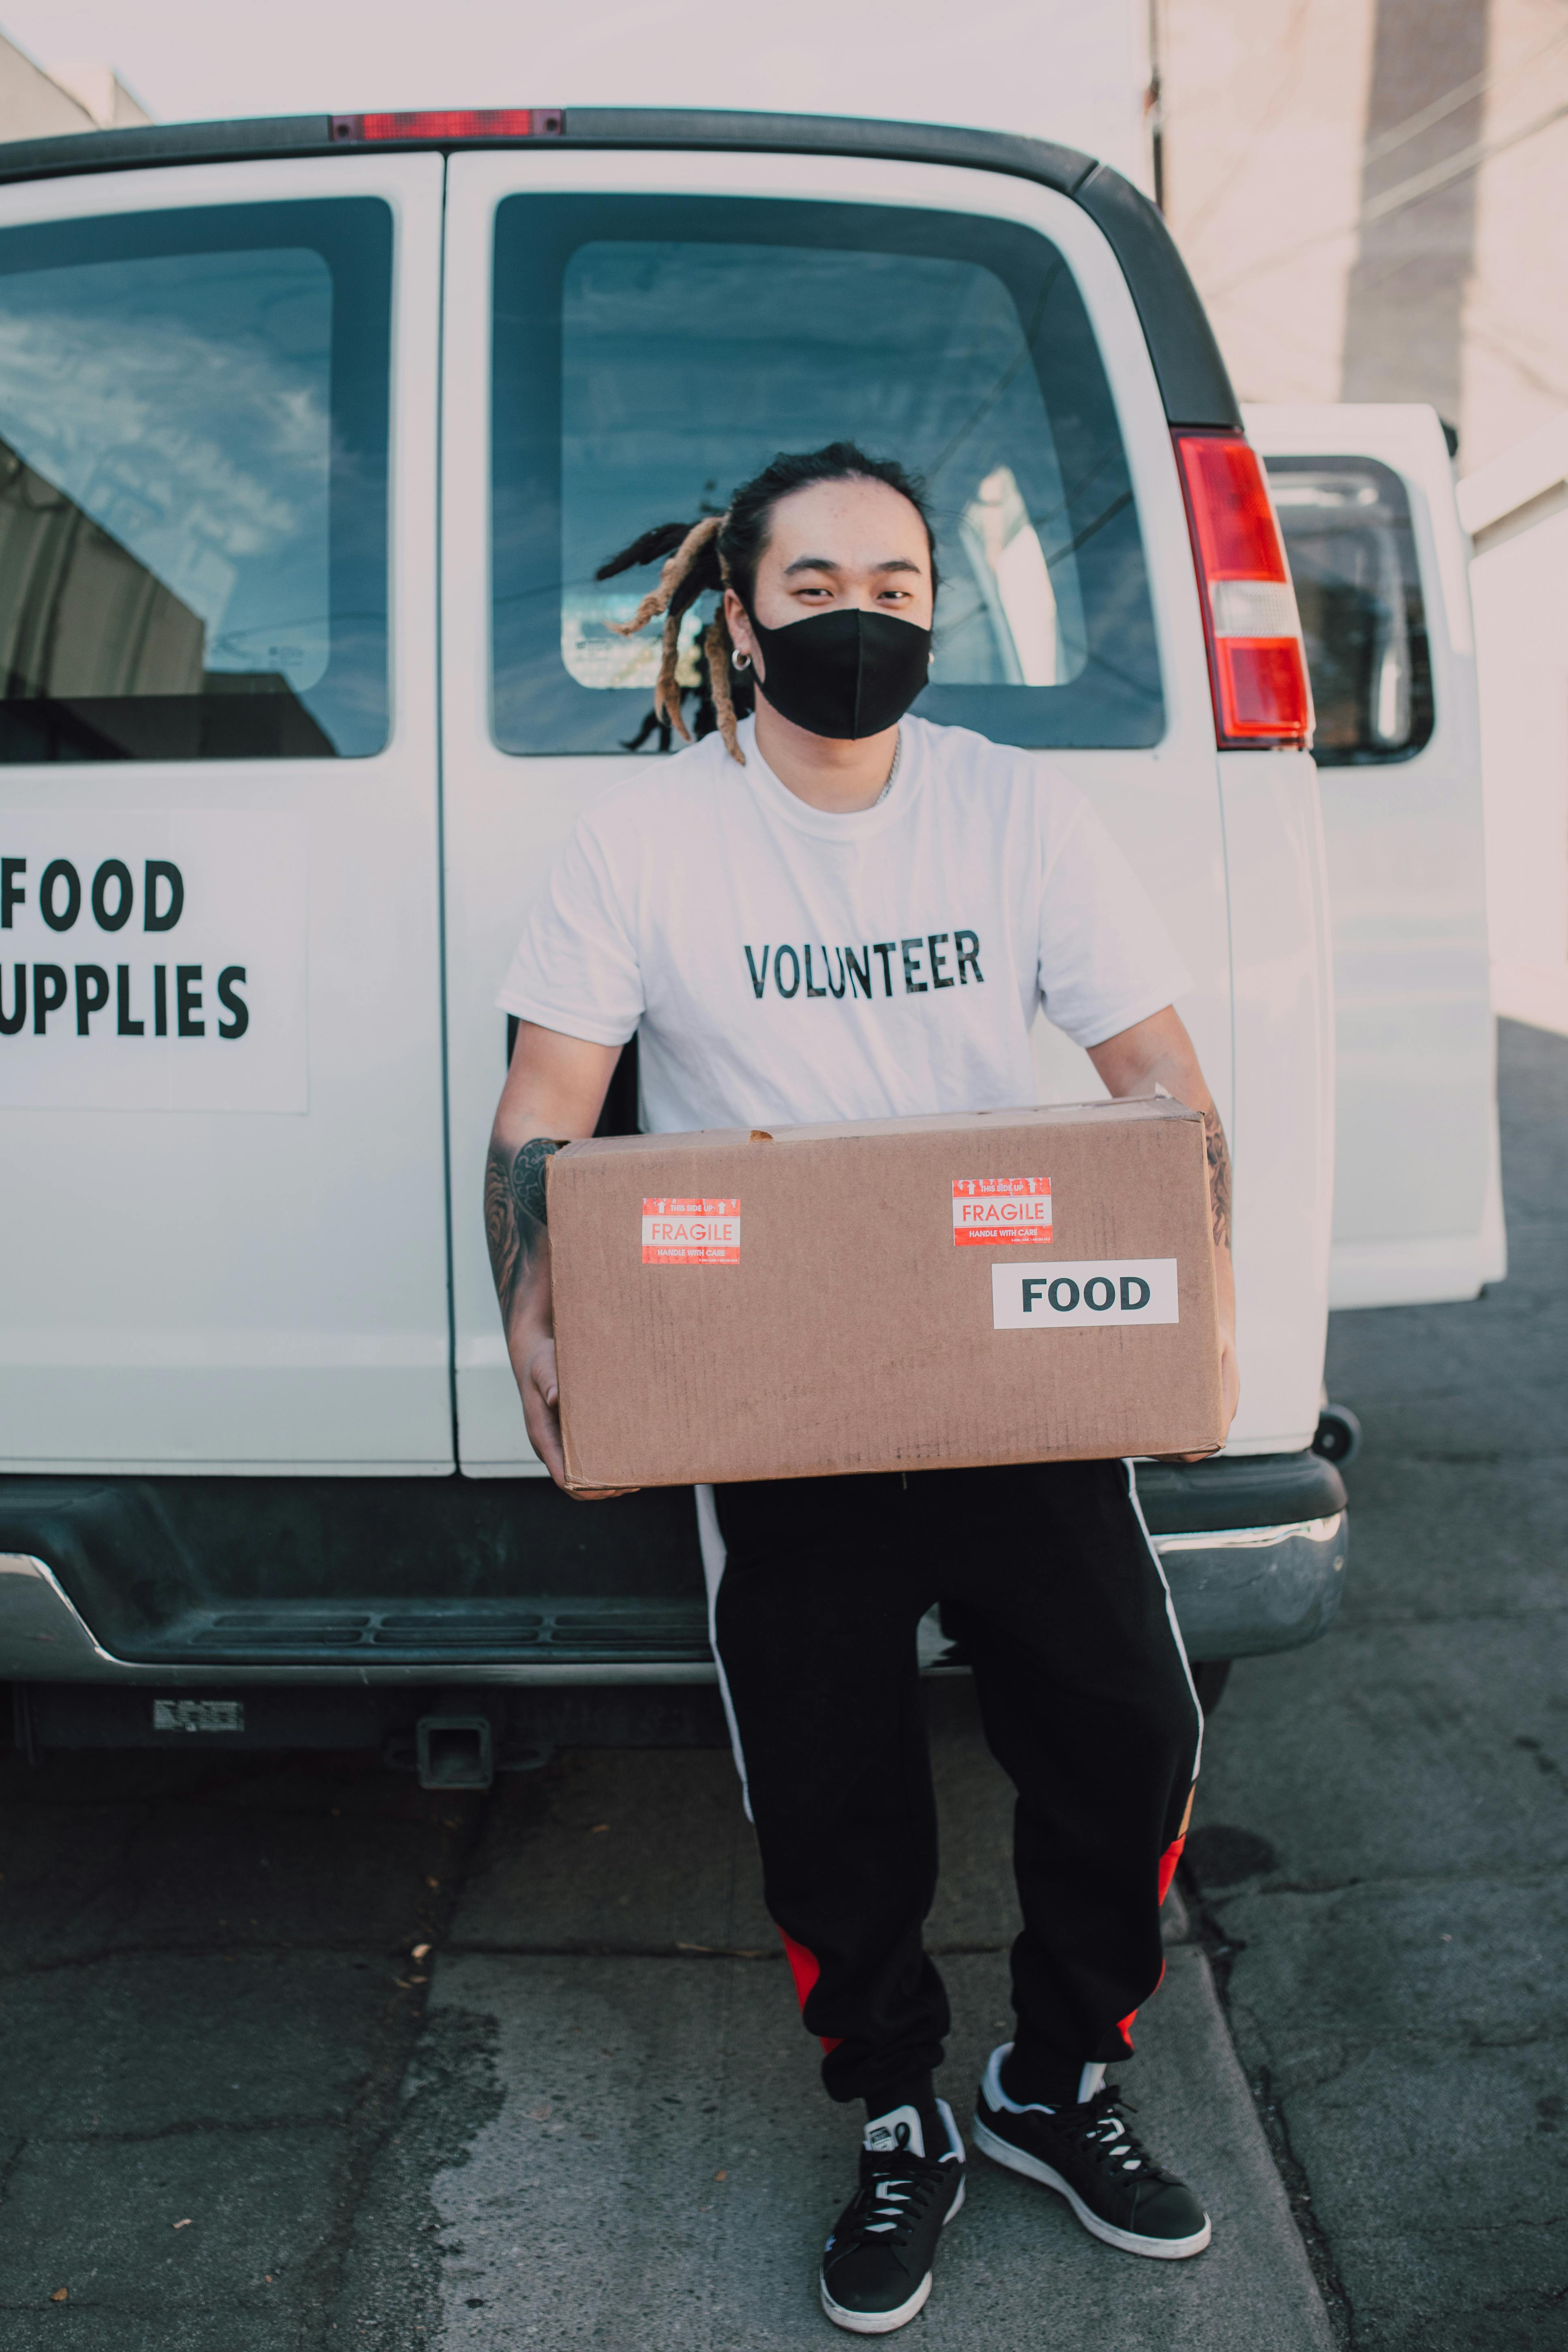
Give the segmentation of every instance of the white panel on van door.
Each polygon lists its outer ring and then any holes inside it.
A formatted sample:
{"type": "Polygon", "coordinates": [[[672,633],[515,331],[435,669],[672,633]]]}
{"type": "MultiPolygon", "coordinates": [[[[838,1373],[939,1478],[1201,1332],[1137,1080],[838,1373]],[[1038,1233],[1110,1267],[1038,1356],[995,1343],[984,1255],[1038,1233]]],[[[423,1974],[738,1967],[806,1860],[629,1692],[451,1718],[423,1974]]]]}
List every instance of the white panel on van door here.
{"type": "MultiPolygon", "coordinates": [[[[442,161],[420,155],[248,163],[59,179],[0,190],[0,236],[32,236],[0,365],[0,429],[37,513],[51,501],[76,531],[76,583],[110,630],[137,613],[119,670],[83,636],[76,672],[47,688],[68,731],[79,697],[120,693],[130,744],[26,757],[26,705],[9,700],[0,784],[0,854],[8,863],[0,954],[0,1091],[7,1123],[0,1424],[5,1470],[437,1474],[452,1468],[441,1054],[435,648],[436,459],[442,161]],[[373,439],[389,414],[390,719],[381,720],[379,651],[333,670],[343,646],[378,645],[326,525],[342,455],[326,410],[328,374],[361,382],[373,439]],[[392,253],[390,386],[344,343],[344,283],[287,227],[270,238],[266,208],[358,201],[377,256],[392,253]],[[79,353],[62,431],[28,386],[34,352],[79,353]],[[294,756],[215,756],[265,696],[294,756]],[[206,236],[205,294],[179,278],[181,239],[206,236]],[[155,719],[160,697],[190,714],[189,757],[155,719]],[[246,587],[247,561],[279,549],[269,603],[246,587]],[[237,226],[233,272],[223,232],[175,221],[205,206],[237,226]],[[197,372],[215,426],[207,445],[189,427],[197,372]],[[111,320],[123,315],[142,341],[116,354],[111,320]],[[152,220],[130,280],[115,254],[142,233],[152,220]],[[159,432],[180,503],[155,479],[159,432]],[[206,334],[205,304],[239,325],[206,334]],[[294,363],[314,351],[321,387],[294,363]]],[[[383,570],[375,505],[355,581],[376,604],[383,570]]]]}
{"type": "Polygon", "coordinates": [[[1328,1247],[1332,1200],[1334,1022],[1330,983],[1322,827],[1314,768],[1308,753],[1282,750],[1225,752],[1220,761],[1231,899],[1238,1113],[1235,1139],[1235,1253],[1242,1405],[1230,1451],[1291,1451],[1308,1446],[1317,1427],[1328,1306],[1328,1247]]]}
{"type": "MultiPolygon", "coordinates": [[[[1465,540],[1456,507],[1450,462],[1436,412],[1418,405],[1348,404],[1330,407],[1260,406],[1245,411],[1248,435],[1268,460],[1374,461],[1396,476],[1407,502],[1431,664],[1430,737],[1405,754],[1382,758],[1373,747],[1337,764],[1327,754],[1323,709],[1319,709],[1319,771],[1332,920],[1337,1057],[1337,1131],[1330,1304],[1340,1307],[1467,1298],[1503,1272],[1477,692],[1465,540]]],[[[1294,520],[1284,496],[1329,498],[1308,471],[1274,474],[1289,544],[1294,520]]],[[[1409,690],[1390,672],[1385,728],[1398,735],[1397,695],[1409,690]]]]}
{"type": "MultiPolygon", "coordinates": [[[[1160,652],[1167,728],[1152,749],[1063,750],[1039,755],[1058,761],[1089,793],[1168,917],[1196,983],[1183,1009],[1227,1123],[1233,1118],[1226,887],[1212,713],[1191,551],[1168,431],[1143,337],[1121,273],[1097,227],[1070,201],[1007,176],[852,158],[533,152],[454,157],[449,164],[443,416],[443,614],[448,1055],[457,1384],[460,1464],[472,1475],[517,1475],[536,1470],[503,1347],[483,1241],[480,1185],[489,1128],[504,1074],[504,1021],[493,1005],[527,907],[582,806],[628,771],[624,758],[508,755],[490,732],[487,536],[492,235],[497,204],[519,191],[724,195],[886,205],[1019,222],[1047,234],[1072,266],[1105,362],[1140,516],[1160,652]]],[[[1276,1382],[1261,1367],[1247,1391],[1237,1437],[1245,1450],[1313,1423],[1321,1349],[1300,1402],[1300,1378],[1276,1382]]],[[[1041,1082],[1044,1098],[1085,1098],[1100,1090],[1086,1059],[1056,1033],[1042,1028],[1041,1082]]],[[[1299,1326],[1310,1350],[1315,1307],[1313,1270],[1302,1262],[1299,1326]]]]}

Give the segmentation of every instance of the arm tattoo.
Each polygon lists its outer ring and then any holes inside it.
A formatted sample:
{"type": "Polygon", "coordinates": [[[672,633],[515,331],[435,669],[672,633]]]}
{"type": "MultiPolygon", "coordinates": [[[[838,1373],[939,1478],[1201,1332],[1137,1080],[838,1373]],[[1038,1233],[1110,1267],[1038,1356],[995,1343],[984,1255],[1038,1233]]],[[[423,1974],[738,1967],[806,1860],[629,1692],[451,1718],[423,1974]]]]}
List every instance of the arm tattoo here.
{"type": "Polygon", "coordinates": [[[1229,1250],[1231,1241],[1231,1168],[1224,1130],[1216,1110],[1211,1104],[1203,1116],[1213,1218],[1213,1233],[1215,1245],[1229,1250]]]}
{"type": "Polygon", "coordinates": [[[488,1245],[504,1327],[509,1328],[515,1295],[531,1265],[538,1256],[546,1228],[545,1162],[563,1147],[558,1141],[537,1137],[512,1152],[492,1140],[487,1162],[485,1183],[485,1212],[488,1245]]]}

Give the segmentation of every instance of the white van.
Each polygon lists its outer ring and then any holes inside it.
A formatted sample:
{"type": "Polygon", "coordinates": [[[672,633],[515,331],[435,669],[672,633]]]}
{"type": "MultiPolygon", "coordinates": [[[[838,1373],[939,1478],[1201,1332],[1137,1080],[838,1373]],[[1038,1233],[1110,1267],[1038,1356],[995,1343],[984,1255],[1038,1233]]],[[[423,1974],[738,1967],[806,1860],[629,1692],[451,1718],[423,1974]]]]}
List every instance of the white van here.
{"type": "MultiPolygon", "coordinates": [[[[852,436],[926,475],[942,540],[936,677],[917,709],[1058,760],[1086,789],[1161,904],[1196,979],[1181,1006],[1233,1139],[1243,1402],[1222,1458],[1139,1474],[1192,1654],[1205,1665],[1314,1639],[1336,1609],[1346,1556],[1345,1490],[1317,1436],[1331,1268],[1334,1088],[1329,896],[1298,623],[1265,486],[1205,316],[1157,213],[1118,175],[1068,150],[980,132],[766,116],[540,110],[147,128],[0,150],[0,1099],[8,1110],[0,1376],[0,1663],[31,1746],[221,1738],[233,1745],[391,1743],[437,1783],[476,1778],[556,1739],[721,1740],[690,1496],[667,1489],[585,1511],[556,1493],[529,1450],[492,1297],[479,1215],[482,1156],[510,1041],[492,1001],[528,900],[584,801],[665,747],[648,721],[651,652],[608,632],[643,583],[594,575],[637,529],[713,505],[776,449],[852,436]]],[[[1358,1013],[1350,1032],[1409,1161],[1447,1066],[1440,979],[1403,930],[1400,988],[1436,1010],[1398,1069],[1358,1013]]],[[[1344,771],[1355,825],[1413,781],[1441,815],[1443,785],[1409,734],[1405,766],[1344,771]]],[[[1097,1094],[1087,1058],[1041,1024],[1042,1098],[1097,1094]]],[[[635,1045],[613,1087],[606,1128],[636,1126],[635,1045]]],[[[1405,1209],[1383,1252],[1428,1227],[1405,1209]]],[[[953,1663],[935,1623],[922,1654],[953,1663]]]]}

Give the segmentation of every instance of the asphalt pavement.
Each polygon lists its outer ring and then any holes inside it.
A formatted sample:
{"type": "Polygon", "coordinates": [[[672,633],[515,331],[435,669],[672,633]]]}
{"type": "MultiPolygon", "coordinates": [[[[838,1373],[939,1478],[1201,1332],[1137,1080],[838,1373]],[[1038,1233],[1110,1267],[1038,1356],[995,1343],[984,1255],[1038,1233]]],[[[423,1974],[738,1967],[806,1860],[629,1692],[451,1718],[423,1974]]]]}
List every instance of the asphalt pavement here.
{"type": "Polygon", "coordinates": [[[1568,2045],[1563,1997],[1568,1843],[1568,1039],[1506,1022],[1499,1025],[1510,1278],[1474,1304],[1363,1312],[1332,1318],[1327,1383],[1363,1420],[1365,1449],[1349,1473],[1352,1535],[1345,1600],[1336,1629],[1313,1650],[1238,1664],[1210,1727],[1190,1874],[1237,2042],[1307,2232],[1341,2342],[1384,2352],[1558,2352],[1568,2344],[1568,2045]]]}
{"type": "MultiPolygon", "coordinates": [[[[478,2352],[531,2346],[764,2352],[838,2340],[815,2305],[815,2252],[854,2175],[855,2121],[825,2099],[759,1895],[754,1851],[722,1753],[574,1751],[482,1798],[422,1794],[409,1778],[356,1759],[82,1755],[0,1765],[0,2342],[119,2352],[478,2352]]],[[[1560,1177],[1568,1143],[1568,1042],[1505,1028],[1506,1148],[1514,1279],[1477,1305],[1339,1318],[1330,1385],[1366,1423],[1345,1613],[1319,1649],[1238,1667],[1211,1726],[1186,1896],[1171,1906],[1167,1983],[1144,2013],[1129,2084],[1150,2141],[1202,2189],[1216,2224],[1213,2248],[1187,2264],[1140,2263],[1089,2240],[1058,2202],[980,2158],[910,2347],[1106,2347],[1106,2352],[1415,2352],[1568,2346],[1561,1943],[1568,1731],[1562,1675],[1568,1280],[1560,1177]]],[[[956,2029],[942,2086],[963,2119],[984,2053],[1005,2030],[1008,1800],[960,1684],[933,1696],[945,1865],[931,1935],[954,1997],[956,2029]]]]}
{"type": "MultiPolygon", "coordinates": [[[[501,2346],[796,2348],[837,2340],[815,2302],[819,2241],[853,2183],[858,2121],[826,2099],[773,1929],[727,1753],[575,1751],[480,1800],[422,1795],[407,1779],[345,1760],[61,1758],[11,1773],[5,1819],[4,2070],[0,2082],[0,2336],[9,2352],[63,2343],[103,2352],[256,2352],[353,2344],[374,2352],[488,2352],[501,2346]]],[[[970,2192],[914,2341],[938,2347],[1112,2342],[1120,2352],[1328,2352],[1331,2337],[1305,2252],[1181,1899],[1171,1905],[1168,1980],[1140,2027],[1139,2114],[1160,2149],[1202,2184],[1217,2229],[1211,2252],[1183,2265],[1137,2262],[1088,2239],[1058,2201],[974,2158],[970,2192]]],[[[986,2051],[1006,2032],[1010,1791],[984,1748],[966,1683],[932,1696],[947,1874],[931,1927],[959,2017],[944,2086],[963,2116],[986,2051]]]]}

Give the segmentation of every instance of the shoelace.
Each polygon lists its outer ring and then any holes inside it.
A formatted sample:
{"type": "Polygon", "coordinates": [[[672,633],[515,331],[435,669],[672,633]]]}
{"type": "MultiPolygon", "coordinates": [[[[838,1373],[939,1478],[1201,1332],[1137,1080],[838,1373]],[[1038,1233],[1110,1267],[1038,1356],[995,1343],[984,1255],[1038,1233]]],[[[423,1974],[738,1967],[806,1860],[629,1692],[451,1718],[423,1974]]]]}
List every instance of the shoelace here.
{"type": "Polygon", "coordinates": [[[906,2156],[872,2162],[867,2168],[841,2228],[835,2232],[836,2251],[860,2237],[875,2234],[896,2245],[907,2241],[918,2218],[941,2183],[942,2165],[906,2156]]]}
{"type": "Polygon", "coordinates": [[[1058,2119],[1076,2134],[1095,2161],[1107,2168],[1122,2173],[1141,2173],[1151,2181],[1172,2181],[1174,2177],[1159,2165],[1150,2155],[1128,2126],[1121,2110],[1136,2111],[1120,2091],[1108,2085],[1080,2110],[1058,2110],[1058,2119]]]}

